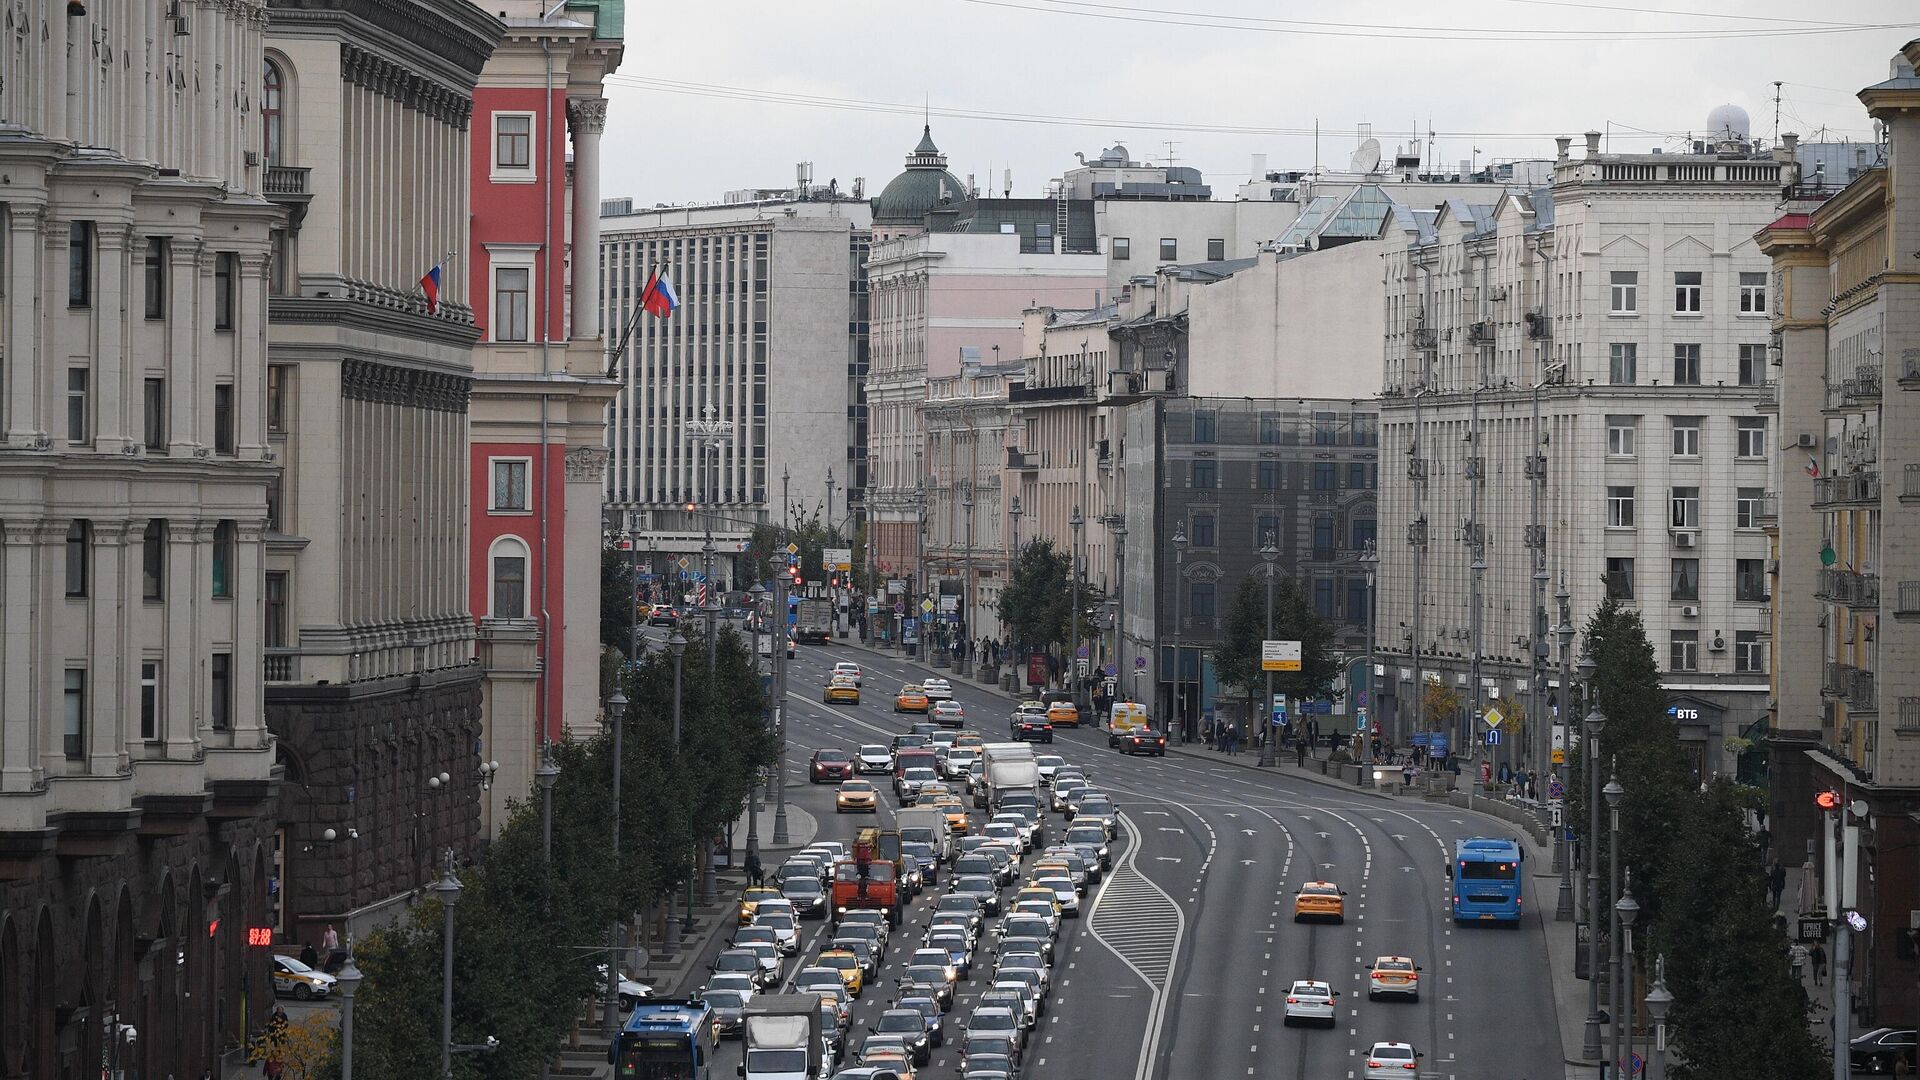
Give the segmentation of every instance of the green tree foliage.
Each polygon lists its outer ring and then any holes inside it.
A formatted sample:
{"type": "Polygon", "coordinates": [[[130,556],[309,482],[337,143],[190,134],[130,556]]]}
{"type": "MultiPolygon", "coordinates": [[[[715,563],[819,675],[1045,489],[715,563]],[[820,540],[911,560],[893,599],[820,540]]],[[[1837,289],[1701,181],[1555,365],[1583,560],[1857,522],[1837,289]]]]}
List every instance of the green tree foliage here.
{"type": "MultiPolygon", "coordinates": [[[[729,629],[722,632],[715,668],[709,671],[700,641],[690,642],[682,661],[682,743],[677,755],[672,742],[673,660],[655,653],[622,674],[623,689],[630,702],[622,728],[622,832],[618,868],[608,842],[613,739],[605,734],[552,747],[561,774],[552,792],[552,860],[543,856],[539,792],[513,804],[508,822],[482,862],[461,871],[463,891],[456,909],[454,1041],[473,1044],[494,1036],[501,1046],[488,1054],[456,1055],[453,1068],[460,1080],[524,1080],[562,1045],[584,1001],[605,984],[596,969],[606,956],[589,950],[607,941],[608,927],[620,913],[640,912],[683,887],[695,870],[694,839],[718,834],[741,812],[752,776],[772,762],[774,742],[763,721],[766,703],[743,639],[729,629]]],[[[356,999],[355,1064],[361,1075],[376,1080],[436,1075],[438,1068],[442,909],[430,889],[405,919],[357,944],[355,953],[366,978],[356,999]]]]}
{"type": "MultiPolygon", "coordinates": [[[[1332,650],[1333,628],[1327,620],[1318,615],[1298,581],[1290,575],[1276,574],[1273,584],[1273,640],[1297,640],[1301,642],[1301,671],[1273,673],[1274,692],[1298,700],[1317,700],[1331,696],[1340,666],[1332,650]]],[[[1267,583],[1264,578],[1249,577],[1241,582],[1228,615],[1221,646],[1215,651],[1215,666],[1221,680],[1256,695],[1264,692],[1265,682],[1261,665],[1262,643],[1266,638],[1267,583]]]]}
{"type": "Polygon", "coordinates": [[[824,522],[818,509],[808,513],[796,514],[792,528],[785,528],[775,525],[759,525],[752,530],[745,552],[748,566],[752,567],[759,580],[765,581],[770,560],[775,553],[785,554],[785,548],[790,542],[800,548],[797,556],[804,581],[826,580],[826,572],[822,568],[823,550],[828,547],[857,547],[842,532],[837,525],[824,522]]]}
{"type": "Polygon", "coordinates": [[[1001,591],[997,605],[997,615],[1012,644],[1028,650],[1040,650],[1064,643],[1069,635],[1072,612],[1072,587],[1070,558],[1056,549],[1049,538],[1028,543],[1021,552],[1008,586],[1001,591]]]}
{"type": "Polygon", "coordinates": [[[631,553],[620,550],[617,544],[610,541],[603,545],[601,575],[601,640],[603,645],[619,650],[624,657],[633,647],[633,611],[636,585],[631,553]]]}

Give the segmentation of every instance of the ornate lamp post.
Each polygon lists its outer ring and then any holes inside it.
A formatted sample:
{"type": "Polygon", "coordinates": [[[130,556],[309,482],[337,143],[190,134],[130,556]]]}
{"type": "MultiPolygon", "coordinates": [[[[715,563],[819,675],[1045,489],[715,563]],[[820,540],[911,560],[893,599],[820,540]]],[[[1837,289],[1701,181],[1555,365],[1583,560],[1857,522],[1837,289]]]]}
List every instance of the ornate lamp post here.
{"type": "Polygon", "coordinates": [[[534,774],[537,785],[541,791],[542,803],[541,815],[542,825],[543,859],[551,862],[552,830],[552,792],[561,771],[553,760],[551,744],[543,748],[542,759],[534,774]]]}
{"type": "Polygon", "coordinates": [[[1017,560],[1020,549],[1020,520],[1023,515],[1022,503],[1019,494],[1012,495],[1008,513],[1012,523],[1012,549],[1013,557],[1017,560]]]}
{"type": "MultiPolygon", "coordinates": [[[[1080,536],[1084,521],[1080,506],[1076,504],[1073,508],[1069,521],[1071,536],[1070,568],[1071,590],[1071,623],[1068,664],[1069,688],[1077,711],[1081,706],[1081,691],[1082,681],[1079,668],[1080,634],[1080,536]]],[[[1089,654],[1088,665],[1091,670],[1092,658],[1089,654]]]]}
{"type": "Polygon", "coordinates": [[[452,848],[447,848],[445,855],[444,877],[432,888],[443,904],[444,922],[442,977],[441,1075],[444,1080],[451,1079],[453,970],[454,964],[454,914],[462,887],[455,874],[452,848]]]}
{"type": "Polygon", "coordinates": [[[705,499],[703,563],[707,599],[703,606],[708,666],[710,670],[716,665],[717,631],[719,607],[718,592],[714,585],[713,572],[714,547],[712,533],[713,503],[717,501],[719,454],[721,446],[733,438],[735,430],[734,422],[715,419],[716,408],[710,403],[703,409],[703,419],[687,422],[688,438],[700,447],[702,461],[710,451],[713,458],[712,473],[705,499]]]}
{"type": "MultiPolygon", "coordinates": [[[[1375,680],[1375,641],[1376,629],[1375,580],[1378,561],[1377,546],[1375,540],[1367,540],[1359,560],[1365,569],[1367,590],[1367,616],[1366,703],[1368,727],[1378,726],[1380,721],[1376,712],[1378,699],[1375,680]]],[[[1263,764],[1272,764],[1271,755],[1263,753],[1263,764]]],[[[1367,742],[1370,749],[1376,743],[1370,737],[1367,742]]]]}
{"type": "MultiPolygon", "coordinates": [[[[622,690],[616,689],[608,700],[607,713],[611,728],[613,757],[612,764],[611,820],[612,858],[616,881],[619,877],[621,858],[621,809],[624,717],[629,702],[622,690]]],[[[605,1034],[610,1044],[616,1033],[618,1022],[618,975],[621,930],[624,920],[622,913],[617,913],[609,934],[609,955],[604,1022],[605,1034]]]]}
{"type": "MultiPolygon", "coordinates": [[[[1596,904],[1595,916],[1610,911],[1612,915],[1608,964],[1611,1062],[1620,1061],[1620,1013],[1622,998],[1619,983],[1621,964],[1620,954],[1621,938],[1621,910],[1616,906],[1602,907],[1596,904]]],[[[1620,865],[1618,857],[1619,829],[1619,804],[1626,791],[1613,774],[1601,792],[1609,807],[1609,851],[1610,895],[1620,895],[1620,865]]]]}
{"type": "Polygon", "coordinates": [[[1631,892],[1631,878],[1629,870],[1623,892],[1615,904],[1615,910],[1624,938],[1618,970],[1615,975],[1615,985],[1619,990],[1614,1000],[1619,1004],[1614,1013],[1625,1012],[1624,1021],[1617,1014],[1615,1019],[1616,1029],[1624,1040],[1624,1050],[1616,1041],[1616,1074],[1631,1077],[1633,1050],[1633,927],[1640,908],[1631,892]]]}
{"type": "MultiPolygon", "coordinates": [[[[755,580],[752,586],[747,590],[751,599],[750,608],[756,615],[754,636],[755,670],[758,675],[759,641],[767,620],[761,613],[762,603],[768,593],[761,581],[755,580]]],[[[757,859],[759,852],[757,821],[759,809],[759,783],[750,788],[748,812],[748,830],[746,844],[746,854],[748,859],[757,859]]]]}
{"type": "MultiPolygon", "coordinates": [[[[1271,711],[1273,706],[1272,671],[1264,671],[1264,697],[1258,714],[1261,732],[1260,767],[1271,767],[1275,765],[1271,711]]],[[[1269,530],[1259,551],[1265,573],[1265,638],[1273,639],[1273,582],[1275,571],[1275,561],[1279,553],[1273,533],[1269,530]]]]}
{"type": "Polygon", "coordinates": [[[1589,686],[1587,697],[1591,707],[1584,720],[1586,737],[1582,750],[1587,766],[1587,798],[1589,813],[1589,826],[1581,846],[1581,855],[1586,865],[1587,884],[1585,910],[1585,920],[1588,926],[1588,1014],[1583,1035],[1583,1057],[1589,1060],[1597,1059],[1601,1052],[1599,1028],[1600,940],[1597,913],[1601,906],[1598,856],[1600,825],[1599,737],[1605,727],[1606,719],[1593,700],[1589,683],[1597,667],[1590,654],[1583,653],[1579,666],[1581,680],[1589,686]]]}
{"type": "Polygon", "coordinates": [[[1183,666],[1180,653],[1182,593],[1184,589],[1184,550],[1188,540],[1182,520],[1177,522],[1172,540],[1176,553],[1176,574],[1174,584],[1174,616],[1172,624],[1173,652],[1173,712],[1168,725],[1170,735],[1173,723],[1181,724],[1180,738],[1186,742],[1184,721],[1181,708],[1183,666]]]}
{"type": "Polygon", "coordinates": [[[1123,518],[1116,516],[1110,520],[1109,533],[1115,544],[1116,574],[1114,580],[1116,586],[1117,608],[1114,630],[1115,695],[1125,695],[1131,665],[1126,655],[1125,642],[1125,603],[1126,585],[1124,553],[1128,530],[1123,518]]]}
{"type": "Polygon", "coordinates": [[[341,1036],[341,1068],[342,1080],[353,1080],[353,1043],[352,1034],[353,998],[363,978],[352,951],[352,939],[349,935],[347,959],[336,977],[336,988],[342,1005],[341,1036]]]}
{"type": "MultiPolygon", "coordinates": [[[[1563,571],[1555,596],[1558,605],[1559,623],[1554,629],[1559,641],[1559,679],[1558,708],[1563,734],[1563,746],[1570,750],[1574,719],[1570,666],[1571,644],[1575,632],[1570,620],[1570,596],[1563,571]]],[[[1568,840],[1571,823],[1565,819],[1563,802],[1563,820],[1555,829],[1554,861],[1561,878],[1556,905],[1556,921],[1568,921],[1574,918],[1575,894],[1571,878],[1572,857],[1568,840]]],[[[1543,767],[1550,777],[1558,777],[1560,772],[1549,763],[1543,767]]]]}
{"type": "Polygon", "coordinates": [[[1674,999],[1664,982],[1664,955],[1656,957],[1654,982],[1645,999],[1647,1014],[1654,1026],[1655,1032],[1654,1044],[1648,1072],[1648,1080],[1665,1080],[1666,1020],[1674,999]]]}

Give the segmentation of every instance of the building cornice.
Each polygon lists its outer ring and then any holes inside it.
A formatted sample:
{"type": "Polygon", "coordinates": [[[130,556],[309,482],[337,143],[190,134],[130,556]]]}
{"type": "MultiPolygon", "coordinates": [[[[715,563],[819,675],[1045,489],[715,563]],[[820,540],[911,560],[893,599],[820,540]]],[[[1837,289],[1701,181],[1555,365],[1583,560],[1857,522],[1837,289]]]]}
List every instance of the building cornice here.
{"type": "Polygon", "coordinates": [[[449,89],[469,95],[504,31],[504,25],[479,5],[463,0],[275,0],[270,10],[269,36],[327,36],[341,38],[345,49],[359,49],[362,45],[377,48],[388,55],[382,59],[430,72],[449,89]]]}
{"type": "MultiPolygon", "coordinates": [[[[479,340],[479,331],[471,322],[470,312],[462,322],[443,315],[426,315],[423,301],[409,297],[408,306],[418,305],[422,310],[378,305],[356,296],[345,297],[275,296],[270,299],[270,323],[286,325],[333,325],[367,331],[377,335],[436,342],[468,350],[479,340]]],[[[449,305],[442,304],[442,312],[458,312],[449,305]]]]}

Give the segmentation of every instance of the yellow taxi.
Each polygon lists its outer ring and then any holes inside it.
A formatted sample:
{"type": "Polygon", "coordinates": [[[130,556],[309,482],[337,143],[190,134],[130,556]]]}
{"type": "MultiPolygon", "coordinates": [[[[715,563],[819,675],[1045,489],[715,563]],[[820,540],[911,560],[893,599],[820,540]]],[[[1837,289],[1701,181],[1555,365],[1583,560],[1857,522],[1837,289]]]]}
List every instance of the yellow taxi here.
{"type": "Polygon", "coordinates": [[[910,712],[926,714],[930,706],[929,700],[922,686],[918,684],[905,684],[896,695],[893,712],[897,713],[910,712]]]}
{"type": "Polygon", "coordinates": [[[1294,920],[1298,922],[1314,919],[1323,919],[1337,923],[1344,921],[1344,891],[1334,884],[1326,881],[1312,881],[1304,884],[1296,895],[1294,910],[1294,920]]]}
{"type": "Polygon", "coordinates": [[[1013,898],[1012,904],[1028,901],[1043,901],[1051,904],[1057,915],[1059,908],[1059,901],[1058,896],[1053,889],[1030,884],[1022,887],[1013,898]]]}
{"type": "Polygon", "coordinates": [[[856,705],[860,704],[860,689],[858,683],[853,677],[846,675],[834,675],[823,691],[823,702],[830,704],[838,702],[856,705]]]}
{"type": "Polygon", "coordinates": [[[944,813],[949,831],[956,835],[967,835],[970,831],[970,818],[963,802],[957,795],[947,795],[935,799],[932,806],[944,813]]]}
{"type": "Polygon", "coordinates": [[[837,790],[835,798],[836,812],[862,812],[877,813],[877,792],[871,782],[857,779],[843,782],[837,790]]]}
{"type": "Polygon", "coordinates": [[[1381,956],[1376,959],[1369,974],[1368,996],[1371,1001],[1386,996],[1401,996],[1416,1002],[1419,996],[1419,973],[1422,969],[1409,958],[1401,956],[1381,956]]]}
{"type": "Polygon", "coordinates": [[[755,886],[747,889],[743,895],[740,905],[738,920],[740,925],[749,925],[756,916],[758,905],[761,900],[775,900],[784,898],[779,889],[765,886],[755,886]]]}
{"type": "Polygon", "coordinates": [[[829,968],[838,972],[848,992],[857,999],[863,992],[864,975],[861,963],[857,955],[850,950],[842,949],[832,949],[821,952],[816,966],[829,968]]]}
{"type": "Polygon", "coordinates": [[[1050,724],[1056,728],[1065,726],[1077,729],[1080,725],[1080,716],[1077,706],[1071,701],[1056,701],[1049,705],[1046,711],[1046,715],[1050,724]]]}
{"type": "Polygon", "coordinates": [[[919,802],[928,803],[932,800],[952,796],[953,792],[951,787],[945,781],[931,781],[923,784],[919,790],[919,802]]]}
{"type": "Polygon", "coordinates": [[[975,731],[963,730],[957,734],[952,743],[953,747],[958,748],[967,747],[978,751],[984,746],[984,740],[980,733],[975,731]]]}

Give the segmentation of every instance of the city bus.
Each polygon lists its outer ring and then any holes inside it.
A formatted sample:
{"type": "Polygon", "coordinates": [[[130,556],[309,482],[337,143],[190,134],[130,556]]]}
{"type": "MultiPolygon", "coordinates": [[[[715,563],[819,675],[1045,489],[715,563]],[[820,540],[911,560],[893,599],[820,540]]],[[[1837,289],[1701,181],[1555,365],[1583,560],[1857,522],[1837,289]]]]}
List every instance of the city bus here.
{"type": "Polygon", "coordinates": [[[713,1023],[711,1007],[697,999],[661,999],[644,1000],[636,1005],[609,1051],[609,1061],[614,1067],[614,1080],[710,1080],[713,1023]]]}
{"type": "Polygon", "coordinates": [[[1451,914],[1456,923],[1491,922],[1517,926],[1523,909],[1522,888],[1524,854],[1518,842],[1511,839],[1475,837],[1456,840],[1454,856],[1448,865],[1451,914]]]}

